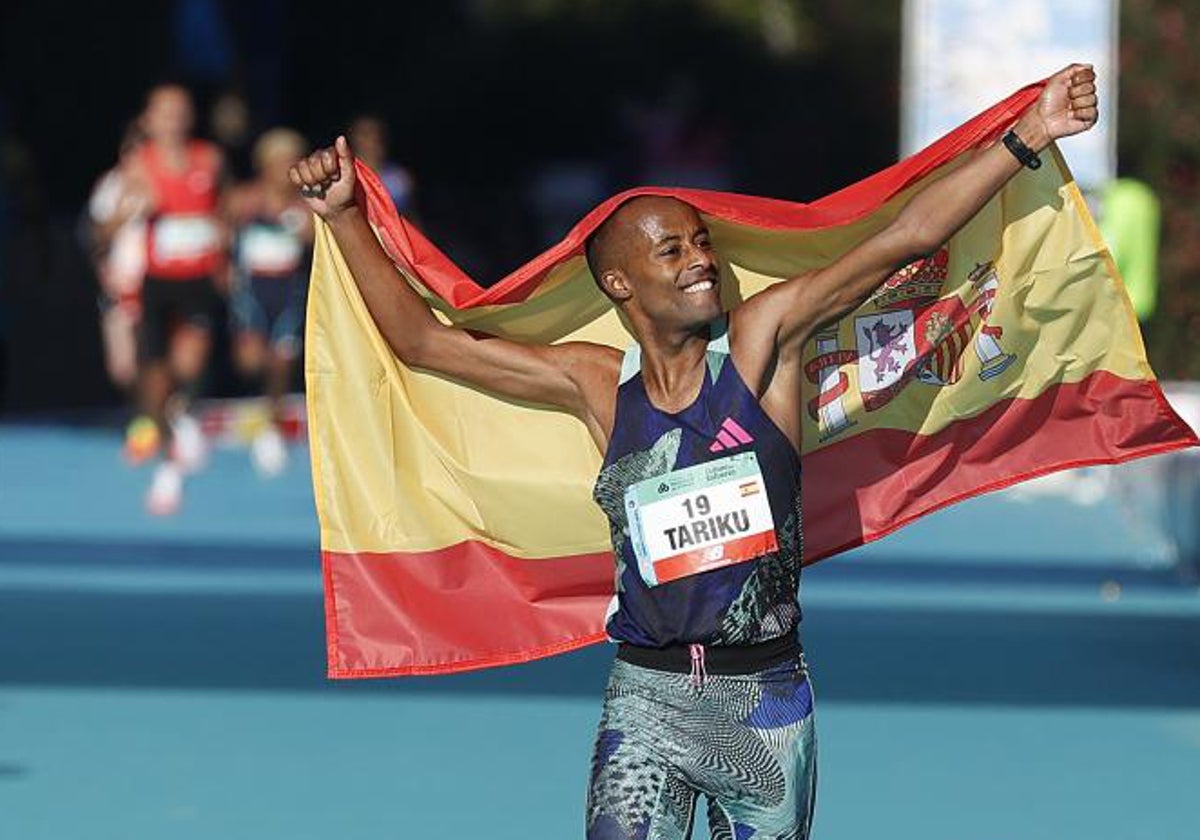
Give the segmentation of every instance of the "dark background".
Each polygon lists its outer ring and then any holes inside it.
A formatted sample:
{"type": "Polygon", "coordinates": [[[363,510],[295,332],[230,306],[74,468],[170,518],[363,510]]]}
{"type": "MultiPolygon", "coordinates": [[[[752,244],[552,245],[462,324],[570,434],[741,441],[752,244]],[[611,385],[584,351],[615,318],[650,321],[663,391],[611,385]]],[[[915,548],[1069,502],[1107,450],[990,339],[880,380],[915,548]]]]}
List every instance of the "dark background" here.
{"type": "MultiPolygon", "coordinates": [[[[206,108],[220,92],[237,91],[250,103],[254,132],[280,124],[297,128],[315,144],[326,144],[356,113],[379,112],[391,125],[393,157],[417,176],[419,218],[429,234],[482,283],[494,282],[566,231],[541,225],[531,212],[530,185],[546,166],[583,161],[601,174],[608,193],[640,182],[645,170],[629,114],[682,109],[691,128],[709,138],[732,190],[810,201],[894,161],[897,147],[901,3],[897,0],[640,0],[453,0],[449,2],[337,4],[281,0],[78,3],[6,2],[0,16],[0,127],[4,184],[0,192],[0,411],[16,414],[120,405],[103,372],[95,306],[95,282],[78,234],[83,205],[97,176],[113,163],[120,133],[156,80],[181,80],[197,94],[200,134],[206,133],[206,108]]],[[[1194,3],[1128,0],[1122,4],[1121,148],[1164,198],[1163,305],[1150,330],[1152,358],[1162,375],[1200,375],[1200,228],[1200,180],[1198,172],[1200,65],[1192,55],[1200,33],[1194,3]]],[[[210,392],[237,392],[226,361],[218,357],[210,392]]]]}

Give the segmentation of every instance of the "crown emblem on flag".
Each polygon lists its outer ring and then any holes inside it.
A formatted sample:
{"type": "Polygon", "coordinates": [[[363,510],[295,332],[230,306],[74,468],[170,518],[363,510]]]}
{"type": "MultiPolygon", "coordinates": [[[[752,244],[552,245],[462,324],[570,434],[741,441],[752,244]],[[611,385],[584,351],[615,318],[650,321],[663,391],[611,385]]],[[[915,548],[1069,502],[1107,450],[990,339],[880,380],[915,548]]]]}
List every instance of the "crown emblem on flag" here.
{"type": "Polygon", "coordinates": [[[930,256],[913,262],[894,272],[869,299],[877,309],[886,309],[898,303],[906,303],[914,299],[937,299],[941,294],[943,285],[948,277],[949,253],[945,247],[930,256]]]}

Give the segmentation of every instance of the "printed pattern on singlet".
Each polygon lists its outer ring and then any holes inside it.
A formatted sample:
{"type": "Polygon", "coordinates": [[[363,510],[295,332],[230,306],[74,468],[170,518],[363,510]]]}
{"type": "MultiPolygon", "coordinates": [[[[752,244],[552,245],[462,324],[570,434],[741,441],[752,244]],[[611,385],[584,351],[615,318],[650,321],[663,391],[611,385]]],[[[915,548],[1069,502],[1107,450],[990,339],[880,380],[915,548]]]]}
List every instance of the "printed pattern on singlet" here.
{"type": "Polygon", "coordinates": [[[726,317],[712,323],[702,390],[692,405],[674,414],[656,409],[647,396],[640,371],[640,349],[635,345],[626,353],[619,386],[613,434],[592,495],[609,519],[616,564],[616,594],[605,626],[611,639],[649,647],[683,644],[730,645],[763,642],[794,632],[800,620],[799,593],[802,547],[800,508],[800,462],[791,444],[763,410],[730,360],[726,317]],[[761,468],[775,525],[778,549],[755,560],[712,570],[652,587],[641,578],[631,543],[624,496],[628,486],[685,467],[752,450],[761,468]]]}

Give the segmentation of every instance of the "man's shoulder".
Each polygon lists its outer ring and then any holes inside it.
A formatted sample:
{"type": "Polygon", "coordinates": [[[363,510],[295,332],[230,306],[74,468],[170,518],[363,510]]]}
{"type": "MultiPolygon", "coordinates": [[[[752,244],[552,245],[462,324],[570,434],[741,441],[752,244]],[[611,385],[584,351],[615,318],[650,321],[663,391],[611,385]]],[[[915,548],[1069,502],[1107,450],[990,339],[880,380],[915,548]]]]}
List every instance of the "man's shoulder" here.
{"type": "Polygon", "coordinates": [[[776,284],[743,301],[729,311],[729,344],[731,357],[747,386],[756,394],[761,394],[765,379],[778,363],[780,326],[788,304],[788,297],[780,288],[783,284],[776,284]]]}
{"type": "Polygon", "coordinates": [[[786,281],[769,286],[731,307],[727,313],[730,326],[731,340],[735,335],[748,333],[773,336],[790,297],[786,281]]]}
{"type": "Polygon", "coordinates": [[[619,372],[624,354],[621,350],[608,345],[585,341],[572,341],[558,344],[548,345],[548,349],[571,363],[578,363],[595,367],[600,371],[619,372]]]}

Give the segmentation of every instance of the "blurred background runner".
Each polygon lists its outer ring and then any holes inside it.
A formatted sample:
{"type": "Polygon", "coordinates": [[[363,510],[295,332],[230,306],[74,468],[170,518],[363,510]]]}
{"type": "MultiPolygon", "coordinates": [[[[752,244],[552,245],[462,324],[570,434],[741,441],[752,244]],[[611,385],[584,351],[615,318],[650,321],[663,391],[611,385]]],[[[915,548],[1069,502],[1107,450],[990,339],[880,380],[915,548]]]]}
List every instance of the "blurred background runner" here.
{"type": "Polygon", "coordinates": [[[307,143],[297,131],[278,127],[263,134],[254,145],[255,179],[232,189],[227,201],[228,217],[233,234],[231,308],[235,338],[234,350],[237,369],[267,401],[267,412],[260,429],[254,433],[250,456],[256,468],[262,475],[275,476],[283,470],[287,459],[286,441],[279,427],[284,418],[284,398],[293,382],[302,347],[306,294],[313,232],[311,216],[287,176],[290,165],[307,153],[307,143]]]}
{"type": "Polygon", "coordinates": [[[194,107],[190,93],[180,85],[166,84],[151,89],[141,122],[147,139],[136,152],[131,168],[133,180],[145,203],[147,216],[147,254],[138,345],[140,365],[138,392],[139,415],[128,427],[126,455],[134,464],[164,454],[164,459],[156,470],[145,502],[152,513],[173,513],[181,505],[183,476],[202,467],[207,450],[200,429],[187,410],[201,382],[210,355],[213,324],[218,312],[218,276],[224,267],[226,238],[218,213],[222,183],[223,157],[215,145],[193,137],[194,107]]]}

